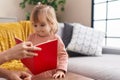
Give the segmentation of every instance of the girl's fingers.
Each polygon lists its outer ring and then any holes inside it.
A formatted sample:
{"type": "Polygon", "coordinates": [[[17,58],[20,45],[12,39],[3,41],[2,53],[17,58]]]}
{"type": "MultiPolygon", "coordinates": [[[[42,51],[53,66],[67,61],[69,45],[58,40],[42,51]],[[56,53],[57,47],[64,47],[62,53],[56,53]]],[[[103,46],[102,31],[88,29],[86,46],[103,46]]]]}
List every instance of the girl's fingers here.
{"type": "Polygon", "coordinates": [[[65,74],[57,74],[57,73],[53,75],[54,80],[55,79],[60,78],[64,78],[65,76],[65,74]]]}
{"type": "Polygon", "coordinates": [[[54,80],[56,78],[56,74],[54,74],[53,76],[54,80]]]}
{"type": "Polygon", "coordinates": [[[61,76],[58,74],[54,74],[53,77],[55,79],[59,78],[61,76]]]}
{"type": "Polygon", "coordinates": [[[59,78],[62,78],[64,76],[61,74],[60,73],[59,78]]]}
{"type": "Polygon", "coordinates": [[[57,75],[53,78],[57,79],[60,75],[59,74],[55,74],[57,75]]]}
{"type": "Polygon", "coordinates": [[[65,74],[64,75],[63,73],[62,78],[65,78],[65,74]]]}

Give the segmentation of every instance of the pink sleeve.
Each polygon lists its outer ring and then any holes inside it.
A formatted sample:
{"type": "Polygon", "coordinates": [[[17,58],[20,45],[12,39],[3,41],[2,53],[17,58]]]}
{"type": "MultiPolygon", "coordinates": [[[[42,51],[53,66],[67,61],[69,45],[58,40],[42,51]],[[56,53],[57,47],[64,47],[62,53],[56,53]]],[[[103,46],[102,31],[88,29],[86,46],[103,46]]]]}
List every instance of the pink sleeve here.
{"type": "Polygon", "coordinates": [[[57,36],[58,42],[58,62],[57,69],[60,69],[65,71],[66,72],[67,71],[68,59],[68,54],[67,53],[63,42],[59,36],[57,36]]]}

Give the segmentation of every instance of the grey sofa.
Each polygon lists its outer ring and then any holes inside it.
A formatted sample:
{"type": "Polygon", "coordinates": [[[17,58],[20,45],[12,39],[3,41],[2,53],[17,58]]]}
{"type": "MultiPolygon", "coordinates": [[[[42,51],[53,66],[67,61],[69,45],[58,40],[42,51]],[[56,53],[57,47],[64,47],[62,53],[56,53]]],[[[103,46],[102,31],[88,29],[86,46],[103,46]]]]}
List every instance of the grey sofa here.
{"type": "MultiPolygon", "coordinates": [[[[102,52],[103,55],[98,57],[96,56],[84,56],[77,53],[68,51],[69,56],[68,71],[80,74],[81,75],[86,76],[92,78],[96,80],[120,80],[120,49],[107,47],[103,47],[102,52]],[[74,55],[75,53],[75,56],[73,56],[74,55]],[[71,55],[72,53],[72,56],[71,55]]],[[[60,23],[59,26],[58,33],[61,37],[62,39],[64,35],[64,33],[63,32],[65,27],[63,23],[60,23]]],[[[66,31],[67,33],[70,31],[66,31]]],[[[71,34],[70,32],[69,34],[71,34]]],[[[65,41],[64,42],[65,44],[65,41]]]]}

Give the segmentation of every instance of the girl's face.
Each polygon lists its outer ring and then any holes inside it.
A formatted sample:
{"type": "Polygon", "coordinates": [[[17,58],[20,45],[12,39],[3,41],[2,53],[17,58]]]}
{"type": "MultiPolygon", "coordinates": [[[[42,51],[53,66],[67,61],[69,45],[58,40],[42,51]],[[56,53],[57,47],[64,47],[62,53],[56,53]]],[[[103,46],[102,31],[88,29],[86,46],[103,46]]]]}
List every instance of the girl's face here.
{"type": "Polygon", "coordinates": [[[37,36],[46,37],[50,35],[50,33],[51,29],[46,17],[44,14],[40,14],[38,17],[39,21],[38,22],[33,24],[35,32],[39,35],[37,36]]]}

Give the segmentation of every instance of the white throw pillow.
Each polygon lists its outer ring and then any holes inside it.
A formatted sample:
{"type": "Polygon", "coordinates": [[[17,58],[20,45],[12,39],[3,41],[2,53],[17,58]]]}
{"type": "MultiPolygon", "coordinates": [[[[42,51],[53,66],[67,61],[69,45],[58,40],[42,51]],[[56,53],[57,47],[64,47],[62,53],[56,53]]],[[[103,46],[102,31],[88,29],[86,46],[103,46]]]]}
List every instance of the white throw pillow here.
{"type": "Polygon", "coordinates": [[[67,49],[67,50],[79,53],[86,55],[93,55],[98,56],[102,55],[102,46],[104,37],[104,33],[99,31],[93,30],[95,29],[85,26],[84,26],[80,24],[74,23],[72,24],[73,26],[73,33],[71,41],[68,46],[67,49]]]}

